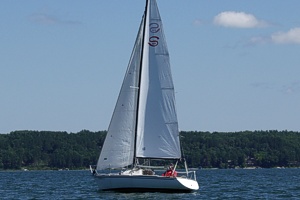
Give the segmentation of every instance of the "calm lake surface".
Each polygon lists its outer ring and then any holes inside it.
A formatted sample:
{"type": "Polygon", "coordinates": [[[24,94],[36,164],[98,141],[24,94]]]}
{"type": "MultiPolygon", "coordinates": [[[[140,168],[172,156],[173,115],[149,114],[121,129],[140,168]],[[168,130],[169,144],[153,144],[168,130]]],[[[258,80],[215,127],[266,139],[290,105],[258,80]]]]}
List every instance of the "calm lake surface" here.
{"type": "Polygon", "coordinates": [[[0,199],[150,199],[203,199],[293,199],[300,199],[300,169],[255,169],[253,170],[240,169],[236,170],[201,170],[197,171],[198,182],[200,186],[200,190],[196,192],[187,194],[153,193],[125,193],[103,192],[98,190],[95,180],[88,171],[13,171],[9,172],[5,171],[0,172],[0,199]]]}

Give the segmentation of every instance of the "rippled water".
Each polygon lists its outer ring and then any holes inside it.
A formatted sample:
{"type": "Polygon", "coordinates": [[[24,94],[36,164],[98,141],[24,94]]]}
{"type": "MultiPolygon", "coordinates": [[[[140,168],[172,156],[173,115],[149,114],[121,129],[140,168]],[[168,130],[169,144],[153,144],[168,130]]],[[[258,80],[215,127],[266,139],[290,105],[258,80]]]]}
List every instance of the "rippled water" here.
{"type": "Polygon", "coordinates": [[[241,169],[237,170],[199,170],[197,173],[200,190],[196,192],[187,194],[153,193],[124,193],[104,192],[98,191],[95,179],[90,175],[89,171],[24,171],[0,172],[0,199],[152,199],[243,199],[300,199],[300,169],[262,169],[248,170],[241,169]]]}

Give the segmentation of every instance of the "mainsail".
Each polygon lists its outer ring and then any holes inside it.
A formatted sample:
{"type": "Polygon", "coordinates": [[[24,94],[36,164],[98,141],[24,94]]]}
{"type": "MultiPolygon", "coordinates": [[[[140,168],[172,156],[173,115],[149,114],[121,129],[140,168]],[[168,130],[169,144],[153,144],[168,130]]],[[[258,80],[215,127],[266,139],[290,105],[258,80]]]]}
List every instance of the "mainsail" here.
{"type": "Polygon", "coordinates": [[[177,117],[175,105],[175,101],[174,88],[171,73],[169,55],[163,31],[163,26],[157,6],[156,1],[147,1],[146,9],[137,37],[125,76],[108,130],[108,131],[97,165],[97,170],[112,168],[121,168],[133,164],[134,157],[145,158],[180,159],[181,155],[177,117]]]}
{"type": "Polygon", "coordinates": [[[137,157],[150,158],[165,158],[172,159],[181,157],[178,126],[175,104],[174,88],[171,74],[169,54],[166,43],[161,19],[156,2],[157,1],[150,1],[148,8],[145,28],[144,51],[143,56],[141,81],[140,90],[140,99],[138,112],[138,125],[136,155],[137,157]]]}

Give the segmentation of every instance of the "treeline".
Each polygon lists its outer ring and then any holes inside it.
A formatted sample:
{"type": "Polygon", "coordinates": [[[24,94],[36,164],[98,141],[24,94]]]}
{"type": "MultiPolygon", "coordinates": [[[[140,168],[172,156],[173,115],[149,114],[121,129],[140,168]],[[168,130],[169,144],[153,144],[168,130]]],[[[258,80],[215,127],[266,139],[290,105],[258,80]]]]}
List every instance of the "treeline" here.
{"type": "MultiPolygon", "coordinates": [[[[288,131],[275,131],[256,131],[252,132],[248,131],[240,132],[219,133],[199,132],[181,132],[181,142],[186,160],[187,160],[189,167],[217,168],[258,167],[270,168],[271,167],[300,167],[300,133],[288,131]]],[[[23,168],[36,169],[62,169],[66,168],[73,169],[87,168],[90,165],[96,164],[100,151],[106,135],[106,131],[93,132],[86,130],[76,133],[41,131],[17,131],[6,134],[0,134],[0,169],[19,169],[23,168]]]]}
{"type": "Polygon", "coordinates": [[[85,130],[76,133],[41,131],[16,131],[9,134],[0,134],[0,169],[18,169],[22,168],[45,169],[57,169],[66,168],[75,169],[86,168],[92,164],[96,164],[99,154],[100,148],[104,141],[106,135],[106,131],[92,132],[85,130]]]}
{"type": "Polygon", "coordinates": [[[217,168],[228,168],[261,167],[265,168],[278,167],[300,167],[300,132],[271,130],[273,131],[258,131],[250,132],[252,131],[222,133],[214,132],[215,133],[203,132],[181,132],[181,136],[183,137],[183,141],[185,156],[188,162],[192,166],[208,167],[217,168]]]}

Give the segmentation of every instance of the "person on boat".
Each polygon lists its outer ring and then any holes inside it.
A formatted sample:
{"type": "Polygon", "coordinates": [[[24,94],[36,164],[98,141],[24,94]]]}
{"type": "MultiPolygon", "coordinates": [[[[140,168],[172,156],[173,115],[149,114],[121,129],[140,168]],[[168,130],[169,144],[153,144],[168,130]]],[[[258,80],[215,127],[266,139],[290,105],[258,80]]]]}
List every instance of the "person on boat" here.
{"type": "Polygon", "coordinates": [[[171,177],[177,177],[177,173],[174,169],[174,167],[172,163],[167,169],[167,171],[162,174],[162,176],[171,177]]]}
{"type": "Polygon", "coordinates": [[[96,165],[93,170],[92,174],[95,175],[97,174],[96,167],[96,165]]]}

